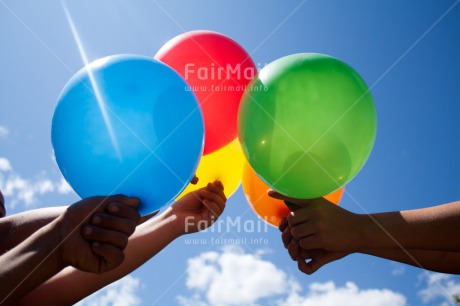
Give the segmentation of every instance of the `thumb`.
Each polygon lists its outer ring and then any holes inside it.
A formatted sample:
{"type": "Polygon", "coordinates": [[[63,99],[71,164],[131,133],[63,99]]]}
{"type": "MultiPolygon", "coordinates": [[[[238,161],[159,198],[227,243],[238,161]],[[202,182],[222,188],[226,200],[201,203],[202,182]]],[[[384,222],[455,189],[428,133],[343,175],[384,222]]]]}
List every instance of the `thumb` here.
{"type": "Polygon", "coordinates": [[[274,190],[271,189],[267,191],[268,195],[269,196],[276,199],[284,201],[284,202],[290,210],[291,211],[295,211],[303,206],[311,200],[301,200],[289,197],[281,194],[274,190]]]}
{"type": "Polygon", "coordinates": [[[299,270],[309,275],[315,272],[325,265],[329,263],[337,260],[343,258],[347,254],[336,253],[332,253],[321,250],[318,250],[312,254],[302,250],[301,253],[302,258],[297,260],[299,270]],[[311,258],[311,260],[307,262],[307,258],[311,258]],[[311,254],[313,256],[307,256],[311,254]]]}
{"type": "Polygon", "coordinates": [[[318,270],[324,265],[332,261],[334,261],[333,260],[326,258],[318,258],[314,257],[308,263],[306,259],[298,259],[297,261],[298,265],[298,269],[304,273],[310,275],[317,271],[318,270]]]}
{"type": "Polygon", "coordinates": [[[297,261],[298,265],[298,269],[302,272],[308,275],[310,275],[317,271],[321,266],[316,259],[313,259],[307,262],[305,259],[298,259],[297,261]]]}
{"type": "Polygon", "coordinates": [[[267,192],[270,197],[284,201],[289,201],[287,202],[295,201],[296,199],[288,197],[288,196],[283,195],[272,189],[269,189],[268,192],[267,192]]]}

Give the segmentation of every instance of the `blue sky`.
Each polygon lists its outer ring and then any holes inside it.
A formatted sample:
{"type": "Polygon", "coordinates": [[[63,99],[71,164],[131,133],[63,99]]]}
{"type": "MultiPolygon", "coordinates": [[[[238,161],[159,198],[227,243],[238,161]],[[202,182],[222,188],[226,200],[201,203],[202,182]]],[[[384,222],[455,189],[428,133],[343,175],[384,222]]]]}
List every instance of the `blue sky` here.
{"type": "MultiPolygon", "coordinates": [[[[460,200],[460,164],[458,160],[460,123],[460,4],[453,0],[383,1],[146,1],[85,1],[66,1],[90,61],[112,54],[129,53],[153,56],[166,41],[185,31],[203,29],[218,31],[236,40],[250,53],[256,63],[267,63],[286,55],[301,52],[317,52],[332,55],[348,63],[358,71],[372,89],[378,116],[378,131],[374,149],[365,167],[349,184],[341,206],[358,213],[411,209],[460,200]]],[[[130,276],[92,298],[93,303],[104,305],[167,305],[241,305],[245,304],[272,305],[343,305],[347,301],[353,305],[366,301],[365,305],[439,305],[446,301],[442,294],[460,292],[460,277],[428,273],[418,269],[363,255],[353,255],[324,267],[312,276],[301,274],[282,247],[278,231],[272,228],[251,234],[225,225],[221,232],[209,232],[180,238],[130,276]],[[204,267],[209,273],[202,273],[199,282],[195,267],[204,267]],[[241,244],[223,239],[247,238],[241,244]],[[229,247],[211,244],[213,237],[229,247]],[[188,238],[203,238],[195,246],[188,238]],[[118,297],[110,298],[115,291],[118,297]]],[[[69,205],[79,198],[66,187],[54,162],[50,138],[51,120],[58,95],[67,81],[83,64],[60,1],[0,1],[0,187],[10,189],[6,197],[8,214],[39,207],[69,205]]],[[[222,219],[255,221],[256,217],[249,209],[240,188],[229,201],[222,219]]]]}

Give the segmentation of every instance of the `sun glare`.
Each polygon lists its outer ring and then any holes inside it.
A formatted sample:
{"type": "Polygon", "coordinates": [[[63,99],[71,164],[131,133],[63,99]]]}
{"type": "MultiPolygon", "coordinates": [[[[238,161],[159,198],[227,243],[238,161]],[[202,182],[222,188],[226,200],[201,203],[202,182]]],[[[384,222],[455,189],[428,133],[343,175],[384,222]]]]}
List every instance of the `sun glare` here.
{"type": "Polygon", "coordinates": [[[110,137],[111,141],[116,153],[119,160],[123,159],[122,158],[118,143],[109,117],[105,103],[103,99],[95,78],[92,69],[95,68],[88,64],[88,60],[84,49],[72,18],[64,1],[61,1],[66,17],[72,32],[73,36],[78,48],[81,57],[84,63],[86,69],[93,89],[106,127],[110,137]]]}

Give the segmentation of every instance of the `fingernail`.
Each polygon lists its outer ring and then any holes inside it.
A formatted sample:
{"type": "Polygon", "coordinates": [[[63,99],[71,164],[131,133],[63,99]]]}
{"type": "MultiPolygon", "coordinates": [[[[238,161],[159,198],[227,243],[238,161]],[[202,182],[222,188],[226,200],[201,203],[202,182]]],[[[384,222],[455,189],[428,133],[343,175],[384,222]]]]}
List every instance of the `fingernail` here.
{"type": "Polygon", "coordinates": [[[109,211],[115,213],[119,211],[119,208],[117,204],[113,203],[111,205],[110,203],[109,210],[109,211]]]}
{"type": "Polygon", "coordinates": [[[89,235],[88,236],[92,234],[93,232],[92,228],[88,226],[86,226],[84,230],[85,235],[89,235]]]}

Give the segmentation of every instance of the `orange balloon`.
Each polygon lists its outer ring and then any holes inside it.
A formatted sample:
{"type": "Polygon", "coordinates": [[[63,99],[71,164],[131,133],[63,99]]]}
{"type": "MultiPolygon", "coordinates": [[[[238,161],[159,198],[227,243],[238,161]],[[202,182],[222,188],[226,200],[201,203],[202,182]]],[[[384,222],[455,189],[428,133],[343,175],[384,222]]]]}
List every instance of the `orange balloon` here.
{"type": "MultiPolygon", "coordinates": [[[[246,161],[243,171],[242,186],[248,202],[251,207],[260,218],[271,225],[278,227],[280,221],[291,212],[284,202],[268,196],[267,191],[271,188],[261,180],[246,161]]],[[[342,197],[345,187],[341,187],[341,188],[323,197],[333,203],[338,205],[342,197]]]]}

